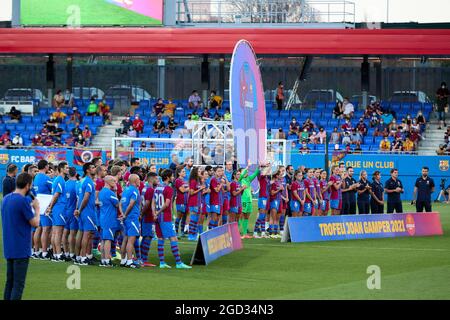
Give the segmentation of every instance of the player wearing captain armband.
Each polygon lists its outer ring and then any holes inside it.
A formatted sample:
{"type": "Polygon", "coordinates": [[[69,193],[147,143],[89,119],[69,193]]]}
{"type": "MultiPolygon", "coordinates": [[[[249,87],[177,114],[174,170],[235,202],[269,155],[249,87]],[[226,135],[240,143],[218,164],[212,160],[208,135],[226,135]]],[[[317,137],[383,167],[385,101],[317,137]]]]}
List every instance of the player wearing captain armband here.
{"type": "Polygon", "coordinates": [[[241,169],[233,172],[231,177],[232,181],[230,185],[230,222],[235,222],[239,221],[242,210],[242,204],[241,197],[242,193],[246,188],[246,186],[241,185],[239,181],[241,174],[241,169]]]}
{"type": "Polygon", "coordinates": [[[239,181],[241,185],[246,187],[242,194],[242,216],[240,220],[239,219],[241,230],[241,235],[245,238],[251,238],[251,236],[247,235],[248,229],[248,220],[250,215],[252,211],[252,199],[251,184],[253,180],[257,177],[260,171],[258,166],[255,172],[248,176],[248,170],[251,165],[250,159],[248,161],[248,165],[241,173],[239,181]]]}
{"type": "Polygon", "coordinates": [[[319,215],[326,216],[328,215],[328,213],[330,206],[330,197],[331,193],[330,189],[333,182],[329,181],[327,181],[327,172],[323,169],[320,173],[320,191],[322,196],[322,200],[320,205],[319,207],[320,211],[319,215]]]}
{"type": "Polygon", "coordinates": [[[194,167],[191,172],[189,179],[189,188],[188,209],[190,214],[189,233],[188,240],[193,241],[197,240],[197,225],[199,220],[199,216],[201,213],[201,197],[204,186],[200,185],[199,171],[199,167],[194,167]]]}
{"type": "Polygon", "coordinates": [[[301,170],[297,170],[294,175],[294,180],[291,186],[292,198],[290,201],[290,206],[292,214],[293,217],[297,217],[302,216],[303,209],[305,202],[305,188],[304,184],[302,180],[303,176],[303,172],[301,170]]]}
{"type": "MultiPolygon", "coordinates": [[[[175,189],[176,191],[176,206],[177,216],[175,222],[175,230],[178,235],[179,231],[179,225],[182,220],[186,221],[185,215],[186,215],[188,210],[187,205],[189,194],[189,186],[186,180],[190,177],[186,177],[186,168],[178,168],[176,171],[175,189]]],[[[181,231],[184,232],[184,225],[182,225],[181,231]]]]}
{"type": "Polygon", "coordinates": [[[166,169],[161,173],[162,185],[160,185],[155,189],[152,204],[152,209],[155,219],[156,232],[158,237],[158,253],[160,261],[160,268],[172,268],[165,262],[164,251],[164,243],[165,239],[170,239],[171,249],[176,261],[176,268],[183,269],[191,269],[191,267],[184,264],[181,260],[180,253],[179,255],[178,240],[175,231],[175,227],[172,221],[172,205],[173,189],[170,185],[173,179],[173,174],[171,170],[166,169]]]}
{"type": "Polygon", "coordinates": [[[307,216],[315,215],[315,206],[317,202],[316,191],[316,187],[313,178],[313,169],[308,169],[307,172],[307,177],[304,181],[306,197],[305,201],[304,210],[304,215],[307,216]]]}

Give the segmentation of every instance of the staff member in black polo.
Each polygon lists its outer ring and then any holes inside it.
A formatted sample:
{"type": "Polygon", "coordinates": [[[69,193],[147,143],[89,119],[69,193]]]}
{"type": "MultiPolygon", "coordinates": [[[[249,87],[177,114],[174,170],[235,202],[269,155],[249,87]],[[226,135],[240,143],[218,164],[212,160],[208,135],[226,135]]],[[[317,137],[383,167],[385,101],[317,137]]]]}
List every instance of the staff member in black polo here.
{"type": "Polygon", "coordinates": [[[18,170],[18,167],[14,164],[9,164],[7,168],[7,174],[4,178],[2,182],[2,185],[3,197],[13,192],[15,188],[15,181],[18,170]]]}
{"type": "Polygon", "coordinates": [[[387,213],[393,213],[395,209],[395,213],[401,213],[403,212],[401,199],[400,195],[405,191],[401,182],[398,178],[398,169],[393,168],[395,169],[391,169],[391,178],[386,181],[385,186],[385,191],[387,194],[388,199],[387,200],[387,213]]]}
{"type": "Polygon", "coordinates": [[[371,188],[370,184],[367,179],[367,173],[364,169],[360,173],[359,187],[357,189],[358,196],[357,197],[358,213],[361,214],[369,214],[370,212],[370,192],[371,188]]]}
{"type": "Polygon", "coordinates": [[[416,212],[421,212],[425,209],[426,212],[432,212],[431,198],[431,194],[434,192],[435,186],[434,180],[428,176],[429,171],[429,167],[422,167],[422,176],[416,180],[413,195],[413,199],[412,204],[416,204],[416,212]]]}
{"type": "Polygon", "coordinates": [[[381,181],[381,175],[380,171],[375,171],[373,174],[373,181],[371,184],[371,188],[370,195],[371,193],[370,203],[371,213],[374,214],[380,214],[384,213],[384,188],[381,181]]]}
{"type": "Polygon", "coordinates": [[[354,170],[352,166],[347,168],[346,176],[344,179],[344,189],[342,190],[343,206],[342,210],[343,214],[356,214],[356,198],[357,188],[359,187],[359,183],[353,178],[354,170]]]}

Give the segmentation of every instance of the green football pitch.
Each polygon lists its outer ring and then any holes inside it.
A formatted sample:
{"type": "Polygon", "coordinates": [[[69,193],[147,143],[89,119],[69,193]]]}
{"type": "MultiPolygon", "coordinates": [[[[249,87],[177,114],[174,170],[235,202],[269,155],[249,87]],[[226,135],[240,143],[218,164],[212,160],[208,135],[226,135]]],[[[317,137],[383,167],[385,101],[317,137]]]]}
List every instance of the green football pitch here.
{"type": "MultiPolygon", "coordinates": [[[[365,299],[450,299],[450,205],[434,204],[434,210],[440,212],[444,231],[444,236],[405,238],[393,238],[295,244],[272,239],[248,239],[243,242],[244,249],[221,258],[206,266],[195,266],[190,270],[148,268],[142,269],[127,269],[119,268],[105,269],[95,266],[80,267],[81,289],[68,290],[66,283],[69,276],[67,269],[71,264],[31,260],[23,299],[182,299],[365,299]],[[367,268],[372,265],[379,266],[381,273],[381,290],[371,290],[367,289],[367,268]]],[[[183,261],[188,263],[193,253],[195,244],[181,239],[180,248],[183,261]]],[[[2,254],[0,265],[0,286],[2,291],[5,283],[5,261],[2,254]]],[[[152,242],[150,260],[157,263],[156,243],[152,242]]],[[[174,261],[168,243],[165,249],[168,263],[174,266],[174,261]]],[[[405,202],[405,211],[413,211],[412,207],[405,202]]]]}
{"type": "Polygon", "coordinates": [[[79,25],[160,25],[162,21],[142,15],[132,11],[127,10],[102,0],[46,0],[44,5],[44,1],[40,0],[22,0],[21,7],[21,24],[28,25],[59,25],[78,24],[72,19],[76,18],[79,12],[79,25]]]}

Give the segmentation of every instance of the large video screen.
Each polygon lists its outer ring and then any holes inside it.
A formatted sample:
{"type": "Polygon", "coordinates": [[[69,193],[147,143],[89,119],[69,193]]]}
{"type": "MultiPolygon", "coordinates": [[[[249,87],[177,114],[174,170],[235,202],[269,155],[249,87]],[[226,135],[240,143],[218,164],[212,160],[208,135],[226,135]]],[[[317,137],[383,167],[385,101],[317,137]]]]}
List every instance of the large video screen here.
{"type": "Polygon", "coordinates": [[[162,25],[163,7],[163,0],[21,0],[21,25],[26,26],[90,26],[119,26],[162,25]]]}

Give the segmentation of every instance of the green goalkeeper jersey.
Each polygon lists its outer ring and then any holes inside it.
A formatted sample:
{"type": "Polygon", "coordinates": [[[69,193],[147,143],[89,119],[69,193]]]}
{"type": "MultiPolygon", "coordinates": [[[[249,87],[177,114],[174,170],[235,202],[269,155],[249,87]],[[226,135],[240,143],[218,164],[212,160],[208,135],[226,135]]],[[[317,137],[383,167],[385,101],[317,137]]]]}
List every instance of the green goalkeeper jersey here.
{"type": "Polygon", "coordinates": [[[248,202],[252,202],[251,183],[257,176],[260,173],[259,168],[257,168],[253,174],[246,177],[243,177],[248,173],[248,169],[244,169],[241,174],[239,181],[241,184],[246,186],[246,189],[243,191],[241,199],[242,203],[248,202]]]}

